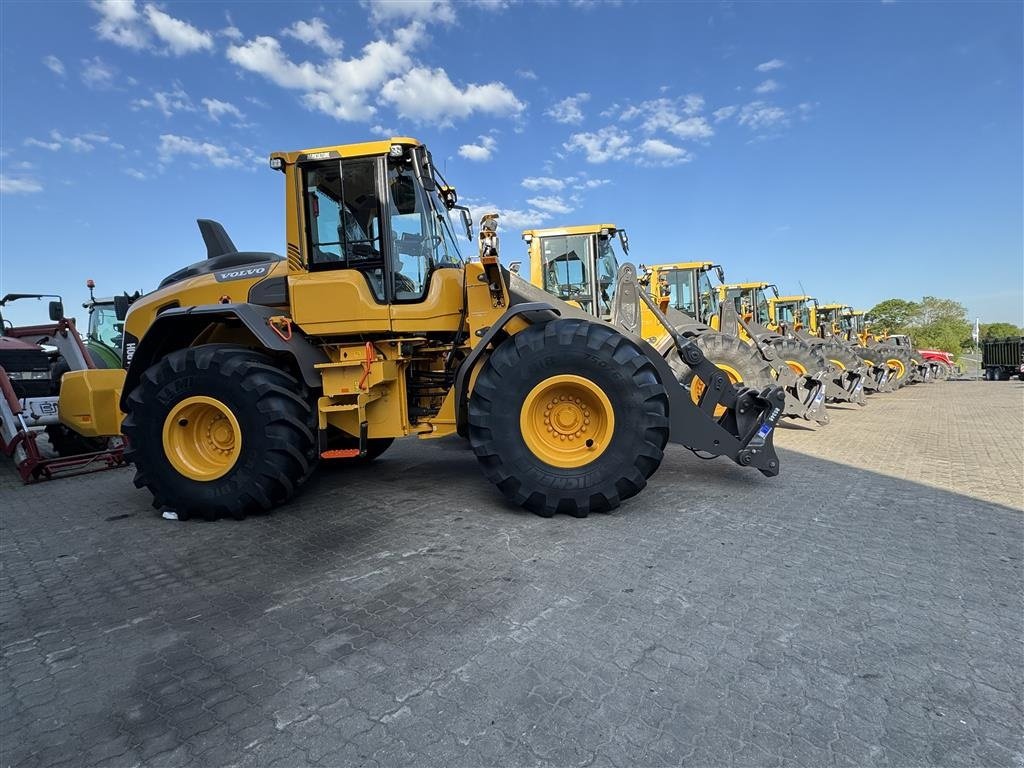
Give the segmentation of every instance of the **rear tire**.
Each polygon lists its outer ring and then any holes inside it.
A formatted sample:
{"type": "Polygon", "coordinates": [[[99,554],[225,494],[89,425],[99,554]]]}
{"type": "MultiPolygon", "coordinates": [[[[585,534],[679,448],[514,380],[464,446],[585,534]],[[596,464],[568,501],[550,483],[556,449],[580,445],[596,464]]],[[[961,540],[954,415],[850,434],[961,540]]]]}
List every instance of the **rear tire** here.
{"type": "Polygon", "coordinates": [[[653,365],[639,347],[611,327],[577,319],[563,319],[529,327],[501,343],[482,367],[469,400],[469,439],[485,475],[512,502],[546,518],[560,512],[583,518],[591,512],[608,512],[639,492],[660,464],[669,435],[668,397],[653,365]],[[548,423],[546,402],[556,403],[548,423]],[[559,404],[559,392],[570,392],[563,405],[559,404]],[[566,441],[558,443],[559,431],[566,441]]]}
{"type": "Polygon", "coordinates": [[[144,372],[137,387],[129,394],[123,429],[127,442],[125,457],[136,466],[135,487],[146,487],[152,492],[154,508],[169,507],[182,519],[198,514],[212,520],[225,515],[240,519],[249,514],[265,512],[289,499],[312,470],[316,453],[314,431],[310,428],[312,409],[304,385],[265,354],[232,345],[212,344],[174,351],[144,372]],[[201,410],[187,411],[189,402],[197,402],[196,409],[210,408],[211,417],[201,410]],[[199,435],[192,450],[188,429],[199,435]],[[212,443],[209,435],[219,438],[230,436],[212,443]],[[237,430],[224,425],[233,420],[237,430]]]}

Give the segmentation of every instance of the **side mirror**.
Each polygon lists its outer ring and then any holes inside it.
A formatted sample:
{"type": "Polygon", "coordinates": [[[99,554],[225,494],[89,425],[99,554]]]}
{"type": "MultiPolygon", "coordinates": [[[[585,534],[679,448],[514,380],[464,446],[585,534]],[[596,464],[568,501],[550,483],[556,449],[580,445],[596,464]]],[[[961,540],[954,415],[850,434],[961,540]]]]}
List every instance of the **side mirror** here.
{"type": "Polygon", "coordinates": [[[718,278],[721,283],[725,283],[725,277],[724,270],[721,265],[716,265],[715,267],[718,278]]]}
{"type": "Polygon", "coordinates": [[[126,295],[114,296],[114,306],[116,319],[123,322],[125,319],[129,308],[132,302],[132,298],[126,295]]]}
{"type": "Polygon", "coordinates": [[[629,255],[629,239],[627,234],[625,230],[618,230],[619,238],[625,255],[629,255]]]}
{"type": "Polygon", "coordinates": [[[64,310],[62,302],[59,300],[49,302],[49,317],[51,321],[58,322],[64,319],[64,310]]]}
{"type": "Polygon", "coordinates": [[[521,268],[522,262],[520,261],[515,261],[510,264],[509,269],[511,273],[515,274],[519,274],[521,268]]]}

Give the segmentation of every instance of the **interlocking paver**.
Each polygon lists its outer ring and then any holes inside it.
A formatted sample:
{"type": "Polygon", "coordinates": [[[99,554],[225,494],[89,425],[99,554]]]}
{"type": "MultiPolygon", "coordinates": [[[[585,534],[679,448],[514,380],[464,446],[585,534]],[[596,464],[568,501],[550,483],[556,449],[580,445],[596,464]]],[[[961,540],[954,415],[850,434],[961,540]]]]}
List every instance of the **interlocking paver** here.
{"type": "Polygon", "coordinates": [[[1024,488],[1024,387],[1015,383],[947,382],[871,398],[867,408],[838,408],[826,428],[779,427],[777,441],[784,463],[782,476],[771,480],[723,461],[703,462],[675,446],[643,494],[612,515],[544,520],[503,505],[461,442],[400,443],[370,467],[326,467],[286,509],[245,521],[170,523],[159,518],[127,469],[23,488],[7,466],[0,470],[0,763],[7,765],[610,765],[1012,765],[1024,764],[1024,674],[1020,658],[1024,488]]]}

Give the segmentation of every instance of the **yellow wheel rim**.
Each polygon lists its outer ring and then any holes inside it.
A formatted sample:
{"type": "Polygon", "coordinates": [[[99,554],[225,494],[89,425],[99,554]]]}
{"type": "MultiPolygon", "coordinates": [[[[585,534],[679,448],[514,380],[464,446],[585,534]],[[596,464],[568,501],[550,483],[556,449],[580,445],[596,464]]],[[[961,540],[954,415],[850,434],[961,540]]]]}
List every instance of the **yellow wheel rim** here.
{"type": "Polygon", "coordinates": [[[574,375],[564,374],[550,377],[537,384],[527,395],[521,408],[520,427],[524,441],[535,457],[552,466],[562,468],[577,468],[593,462],[606,450],[614,434],[615,416],[611,403],[601,388],[589,379],[574,375]]]}
{"type": "MultiPolygon", "coordinates": [[[[698,377],[695,374],[690,384],[690,393],[691,401],[696,405],[698,405],[706,387],[705,383],[698,377]]],[[[734,386],[742,383],[742,376],[733,367],[726,365],[716,364],[718,368],[724,372],[729,380],[734,386]]],[[[718,419],[726,413],[727,409],[720,404],[715,407],[714,414],[714,418],[718,419]]]]}
{"type": "Polygon", "coordinates": [[[828,359],[837,369],[842,371],[846,370],[846,366],[840,361],[835,359],[828,359]]]}
{"type": "Polygon", "coordinates": [[[239,424],[231,410],[221,401],[206,396],[192,396],[181,401],[172,408],[165,420],[162,433],[164,452],[174,469],[189,479],[206,482],[218,479],[232,469],[240,455],[242,440],[239,424]]]}
{"type": "Polygon", "coordinates": [[[899,359],[894,358],[886,360],[886,365],[896,370],[896,379],[902,379],[906,374],[906,369],[903,363],[899,359]]]}
{"type": "Polygon", "coordinates": [[[803,376],[807,375],[807,369],[802,364],[797,361],[793,360],[787,360],[786,363],[791,370],[798,375],[803,376]]]}

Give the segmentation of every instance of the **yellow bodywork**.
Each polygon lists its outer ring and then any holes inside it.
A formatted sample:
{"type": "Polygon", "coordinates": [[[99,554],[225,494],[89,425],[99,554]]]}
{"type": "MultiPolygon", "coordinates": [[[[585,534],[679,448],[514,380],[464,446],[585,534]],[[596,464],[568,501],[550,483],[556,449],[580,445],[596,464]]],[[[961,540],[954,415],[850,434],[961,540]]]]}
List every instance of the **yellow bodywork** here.
{"type": "Polygon", "coordinates": [[[77,433],[89,437],[120,435],[123,415],[119,405],[126,372],[122,369],[89,369],[68,372],[62,377],[59,402],[60,421],[77,433]]]}

